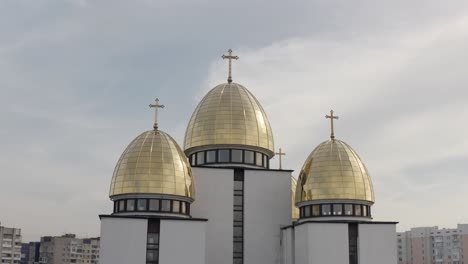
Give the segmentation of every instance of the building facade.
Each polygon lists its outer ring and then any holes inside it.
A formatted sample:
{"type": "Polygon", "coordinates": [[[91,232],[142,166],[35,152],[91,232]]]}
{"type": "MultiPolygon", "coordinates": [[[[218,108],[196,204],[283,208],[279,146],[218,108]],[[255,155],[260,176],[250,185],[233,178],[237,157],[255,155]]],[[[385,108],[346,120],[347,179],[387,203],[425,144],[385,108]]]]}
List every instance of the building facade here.
{"type": "Polygon", "coordinates": [[[405,232],[400,232],[397,234],[398,264],[463,264],[468,263],[468,224],[459,224],[457,228],[451,229],[440,229],[436,226],[432,227],[417,227],[405,232]]]}
{"type": "Polygon", "coordinates": [[[22,244],[21,255],[21,264],[39,264],[40,252],[40,242],[32,242],[28,243],[24,243],[22,244]]]}
{"type": "MultiPolygon", "coordinates": [[[[203,264],[229,263],[234,264],[394,264],[396,260],[396,222],[373,222],[371,208],[374,203],[373,187],[367,168],[353,149],[343,141],[334,138],[333,124],[331,138],[318,146],[306,160],[297,181],[293,178],[292,170],[274,169],[270,161],[275,155],[273,131],[265,111],[255,96],[244,85],[233,83],[230,68],[228,82],[216,86],[208,92],[195,109],[188,123],[182,149],[170,135],[160,130],[156,117],[153,129],[142,133],[133,140],[123,152],[115,167],[111,182],[109,197],[113,203],[113,214],[101,216],[101,264],[178,264],[182,263],[203,264]]],[[[222,58],[231,60],[239,58],[230,52],[222,58]]],[[[158,101],[149,107],[163,108],[158,101]]]]}
{"type": "Polygon", "coordinates": [[[4,227],[0,225],[0,263],[6,263],[10,264],[17,263],[19,264],[21,260],[21,244],[22,246],[21,239],[22,239],[21,234],[21,230],[16,228],[12,228],[4,227]]]}
{"type": "MultiPolygon", "coordinates": [[[[50,236],[42,237],[41,240],[39,250],[39,264],[68,264],[72,263],[89,264],[95,264],[99,263],[100,247],[100,238],[88,238],[82,239],[78,238],[73,234],[66,234],[66,235],[55,237],[50,236]]],[[[36,256],[30,259],[28,264],[34,264],[38,257],[36,256]]],[[[33,245],[35,250],[37,245],[33,245]]]]}

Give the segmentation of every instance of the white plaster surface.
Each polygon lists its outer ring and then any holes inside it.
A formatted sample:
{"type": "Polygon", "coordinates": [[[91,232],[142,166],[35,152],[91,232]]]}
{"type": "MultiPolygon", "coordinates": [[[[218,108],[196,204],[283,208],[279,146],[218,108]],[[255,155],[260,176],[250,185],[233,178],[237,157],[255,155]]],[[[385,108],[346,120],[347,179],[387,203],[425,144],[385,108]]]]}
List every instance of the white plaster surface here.
{"type": "Polygon", "coordinates": [[[145,219],[108,218],[102,218],[101,221],[100,264],[146,264],[146,251],[147,229],[147,220],[145,219]]]}
{"type": "Polygon", "coordinates": [[[303,224],[305,225],[296,226],[294,230],[293,229],[295,239],[295,243],[294,254],[295,254],[294,258],[294,262],[290,262],[293,264],[295,263],[308,264],[309,262],[309,247],[308,228],[307,224],[303,224]]]}
{"type": "Polygon", "coordinates": [[[193,264],[205,264],[205,254],[206,226],[207,222],[195,221],[169,220],[161,220],[160,231],[160,242],[159,263],[164,264],[184,264],[188,263],[193,264]]]}
{"type": "Polygon", "coordinates": [[[281,263],[281,246],[280,244],[281,232],[280,228],[291,224],[291,172],[285,171],[249,170],[245,170],[244,181],[244,264],[277,264],[281,263]]]}
{"type": "Polygon", "coordinates": [[[191,215],[196,218],[207,218],[208,220],[206,227],[206,264],[215,264],[232,263],[233,255],[233,194],[234,174],[233,169],[203,168],[193,168],[193,175],[196,189],[195,200],[191,207],[191,215]]]}
{"type": "Polygon", "coordinates": [[[295,253],[295,264],[349,264],[348,231],[348,224],[334,223],[306,223],[295,227],[295,234],[296,240],[295,244],[296,248],[295,253]]]}
{"type": "Polygon", "coordinates": [[[281,231],[282,235],[282,264],[293,264],[294,259],[294,246],[295,240],[293,234],[294,236],[294,230],[291,226],[291,228],[288,228],[281,231]]]}
{"type": "Polygon", "coordinates": [[[359,224],[359,236],[358,240],[359,260],[359,264],[373,264],[377,263],[382,264],[393,264],[397,263],[396,224],[359,224]]]}

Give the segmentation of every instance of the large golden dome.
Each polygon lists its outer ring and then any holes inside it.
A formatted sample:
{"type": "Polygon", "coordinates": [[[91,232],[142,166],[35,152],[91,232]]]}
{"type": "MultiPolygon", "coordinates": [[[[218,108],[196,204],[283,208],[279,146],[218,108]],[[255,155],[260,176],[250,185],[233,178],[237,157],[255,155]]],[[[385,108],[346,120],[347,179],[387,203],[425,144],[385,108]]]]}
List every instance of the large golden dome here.
{"type": "Polygon", "coordinates": [[[354,150],[344,142],[336,139],[332,139],[322,143],[314,149],[305,162],[300,173],[296,193],[296,204],[301,202],[323,200],[353,200],[374,203],[374,195],[373,188],[370,176],[364,164],[354,150]]]}
{"type": "Polygon", "coordinates": [[[115,168],[110,189],[110,197],[127,194],[150,194],[173,195],[185,197],[193,199],[194,195],[194,187],[191,168],[185,155],[174,139],[167,134],[159,130],[152,130],[143,133],[133,140],[122,154],[115,168]]]}
{"type": "Polygon", "coordinates": [[[274,154],[274,145],[272,131],[269,121],[262,107],[256,98],[242,85],[235,83],[225,83],[215,87],[204,97],[195,110],[189,122],[185,135],[184,148],[187,155],[197,149],[215,146],[226,147],[240,147],[247,146],[262,150],[266,154],[271,158],[274,154]]]}

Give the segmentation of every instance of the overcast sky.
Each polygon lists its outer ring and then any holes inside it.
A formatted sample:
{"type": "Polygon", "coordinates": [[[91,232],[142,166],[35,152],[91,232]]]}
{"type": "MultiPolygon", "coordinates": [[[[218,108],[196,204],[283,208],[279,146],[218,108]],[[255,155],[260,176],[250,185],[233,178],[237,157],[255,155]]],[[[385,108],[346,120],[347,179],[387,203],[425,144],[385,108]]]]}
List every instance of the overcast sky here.
{"type": "Polygon", "coordinates": [[[340,117],[336,125],[336,136],[354,147],[367,166],[373,179],[376,197],[373,214],[376,220],[397,220],[399,231],[415,226],[453,227],[458,223],[468,223],[468,121],[468,1],[419,0],[365,1],[231,1],[199,0],[183,1],[131,0],[1,0],[0,7],[0,218],[2,225],[22,228],[25,241],[36,240],[41,236],[75,233],[79,236],[99,236],[99,214],[111,213],[112,207],[108,192],[114,166],[127,144],[140,133],[152,127],[153,113],[147,106],[158,96],[166,106],[160,116],[160,128],[171,134],[182,146],[185,129],[194,108],[209,89],[226,80],[227,64],[219,58],[229,47],[241,58],[234,63],[233,80],[246,86],[264,106],[272,126],[276,145],[285,151],[284,167],[295,170],[295,177],[310,152],[329,136],[329,122],[323,118],[332,107],[340,117]]]}

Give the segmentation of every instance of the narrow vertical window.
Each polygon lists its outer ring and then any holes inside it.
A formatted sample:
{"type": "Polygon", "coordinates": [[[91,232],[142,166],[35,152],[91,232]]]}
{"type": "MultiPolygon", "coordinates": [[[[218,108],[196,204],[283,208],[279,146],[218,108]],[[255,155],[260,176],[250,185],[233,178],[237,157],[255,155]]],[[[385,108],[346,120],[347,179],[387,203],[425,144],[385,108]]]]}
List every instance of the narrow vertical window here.
{"type": "Polygon", "coordinates": [[[321,205],[322,209],[322,215],[327,216],[327,215],[331,215],[331,205],[329,204],[323,204],[321,205]]]}
{"type": "Polygon", "coordinates": [[[127,206],[126,210],[129,211],[134,211],[135,209],[135,200],[131,199],[130,199],[128,200],[127,201],[127,206]]]}
{"type": "Polygon", "coordinates": [[[244,225],[244,176],[244,170],[240,169],[236,169],[234,172],[234,195],[233,199],[234,203],[233,210],[234,210],[233,215],[234,219],[233,220],[233,264],[243,264],[243,260],[244,254],[243,255],[244,241],[244,225]]]}
{"type": "Polygon", "coordinates": [[[224,150],[219,150],[218,153],[218,162],[222,163],[226,163],[230,162],[230,150],[226,149],[222,149],[224,150]]]}
{"type": "Polygon", "coordinates": [[[316,217],[319,216],[320,216],[320,205],[312,205],[312,216],[316,217]]]}
{"type": "Polygon", "coordinates": [[[349,216],[353,215],[353,205],[351,204],[346,204],[344,205],[345,215],[349,216]]]}
{"type": "Polygon", "coordinates": [[[261,153],[257,152],[256,153],[256,165],[259,166],[263,166],[263,157],[261,153]]]}
{"type": "Polygon", "coordinates": [[[172,211],[175,213],[179,213],[180,211],[180,201],[173,201],[173,206],[172,211]]]}
{"type": "Polygon", "coordinates": [[[160,200],[154,199],[150,199],[149,204],[149,211],[158,211],[160,210],[159,201],[160,200]]]}
{"type": "Polygon", "coordinates": [[[248,150],[244,151],[244,162],[247,164],[254,164],[254,152],[252,151],[246,151],[248,150]]]}
{"type": "Polygon", "coordinates": [[[242,163],[243,161],[243,151],[241,150],[233,149],[232,152],[232,162],[235,163],[242,163]]]}
{"type": "Polygon", "coordinates": [[[206,154],[206,163],[215,163],[216,161],[216,150],[211,150],[213,151],[207,151],[206,154]]]}
{"type": "Polygon", "coordinates": [[[137,202],[138,200],[137,205],[137,210],[140,211],[147,211],[147,200],[145,199],[138,199],[137,202]]]}
{"type": "Polygon", "coordinates": [[[362,216],[362,214],[361,205],[354,205],[355,215],[356,216],[362,216]]]}
{"type": "Polygon", "coordinates": [[[160,228],[160,220],[158,219],[149,219],[148,222],[147,246],[146,255],[146,264],[157,264],[159,260],[159,244],[160,238],[159,240],[160,228]]]}
{"type": "Polygon", "coordinates": [[[308,205],[304,207],[304,217],[306,217],[306,218],[311,216],[311,207],[308,205]]]}
{"type": "Polygon", "coordinates": [[[358,224],[354,223],[349,223],[351,224],[348,224],[349,247],[349,264],[358,264],[358,224]]]}
{"type": "Polygon", "coordinates": [[[186,214],[186,203],[185,202],[181,202],[181,211],[179,211],[183,214],[186,214]]]}
{"type": "Polygon", "coordinates": [[[205,164],[205,152],[199,152],[195,155],[197,155],[197,165],[201,165],[205,164]]]}
{"type": "Polygon", "coordinates": [[[169,200],[162,200],[161,203],[161,211],[166,212],[170,212],[171,210],[171,201],[169,200]]]}

